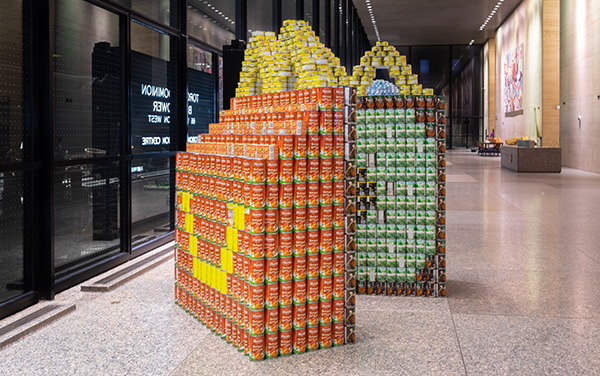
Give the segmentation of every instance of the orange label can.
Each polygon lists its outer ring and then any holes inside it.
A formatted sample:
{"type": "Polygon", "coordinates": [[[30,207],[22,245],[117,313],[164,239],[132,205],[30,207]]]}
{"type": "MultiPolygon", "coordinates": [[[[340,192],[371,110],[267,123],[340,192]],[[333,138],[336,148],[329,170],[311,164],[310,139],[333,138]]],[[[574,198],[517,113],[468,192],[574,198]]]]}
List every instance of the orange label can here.
{"type": "Polygon", "coordinates": [[[334,158],[333,161],[333,171],[332,173],[334,182],[335,181],[344,181],[344,171],[345,173],[344,167],[345,169],[344,163],[344,159],[342,158],[334,158]]]}
{"type": "Polygon", "coordinates": [[[249,270],[248,281],[255,284],[263,284],[265,281],[265,258],[259,259],[250,259],[250,265],[249,270]]]}
{"type": "Polygon", "coordinates": [[[265,257],[266,257],[270,259],[277,257],[279,253],[279,236],[278,232],[274,232],[276,233],[267,233],[265,236],[265,257]]]}
{"type": "Polygon", "coordinates": [[[291,355],[293,348],[293,337],[291,328],[289,329],[280,331],[279,336],[279,354],[280,356],[284,356],[291,355]]]}
{"type": "Polygon", "coordinates": [[[333,201],[333,182],[326,182],[324,181],[320,183],[320,190],[319,201],[320,205],[332,205],[333,201]]]}
{"type": "Polygon", "coordinates": [[[268,159],[270,160],[266,160],[266,183],[269,184],[277,184],[279,181],[279,160],[277,159],[268,159]]]}
{"type": "Polygon", "coordinates": [[[279,335],[278,331],[273,333],[269,333],[265,334],[265,356],[267,359],[271,358],[275,358],[278,356],[279,348],[279,335]]]}
{"type": "MultiPolygon", "coordinates": [[[[293,274],[293,261],[292,257],[280,257],[279,261],[279,280],[283,286],[283,282],[292,282],[293,274]]],[[[282,303],[280,300],[280,304],[291,304],[291,283],[290,284],[290,303],[282,303]]],[[[283,292],[283,288],[284,287],[280,286],[280,297],[283,292]]]]}
{"type": "Polygon", "coordinates": [[[279,237],[279,253],[281,257],[288,257],[292,256],[293,250],[293,233],[291,232],[280,232],[279,237]]]}
{"type": "Polygon", "coordinates": [[[319,225],[320,229],[324,230],[328,230],[332,228],[333,220],[333,206],[329,205],[325,205],[327,206],[320,206],[320,212],[319,225]]]}
{"type": "Polygon", "coordinates": [[[250,360],[255,361],[263,360],[265,356],[265,338],[264,334],[260,335],[249,335],[249,342],[248,346],[249,348],[248,352],[250,360]]]}
{"type": "Polygon", "coordinates": [[[309,326],[306,328],[307,332],[307,351],[317,350],[319,347],[319,327],[320,326],[317,325],[313,326],[309,326]]]}
{"type": "Polygon", "coordinates": [[[319,276],[322,277],[328,277],[332,276],[333,266],[333,253],[329,252],[330,253],[320,253],[319,276]]]}
{"type": "Polygon", "coordinates": [[[267,283],[277,283],[279,279],[279,258],[268,258],[265,262],[265,279],[267,283]]]}
{"type": "Polygon", "coordinates": [[[332,200],[333,204],[342,205],[344,204],[345,186],[343,181],[337,181],[332,183],[333,185],[333,198],[332,200]]]}
{"type": "Polygon", "coordinates": [[[293,279],[297,281],[299,280],[303,280],[306,278],[307,258],[306,256],[293,256],[293,279]]]}
{"type": "Polygon", "coordinates": [[[267,209],[274,209],[279,207],[279,184],[267,184],[266,187],[265,200],[265,204],[267,209]]]}
{"type": "MultiPolygon", "coordinates": [[[[265,217],[266,225],[266,233],[269,234],[274,234],[279,232],[279,215],[280,213],[278,208],[273,208],[275,209],[266,209],[266,219],[265,217]]],[[[342,208],[343,210],[343,205],[342,208]]]]}
{"type": "Polygon", "coordinates": [[[311,183],[312,182],[318,182],[320,178],[320,159],[318,158],[307,159],[307,179],[306,177],[307,182],[311,183]]]}
{"type": "Polygon", "coordinates": [[[265,306],[267,309],[274,308],[278,307],[279,303],[278,301],[279,297],[279,283],[275,282],[276,283],[267,283],[265,286],[265,306]]]}
{"type": "Polygon", "coordinates": [[[334,228],[333,231],[333,251],[337,252],[341,252],[345,250],[345,237],[344,228],[334,228]]]}
{"type": "Polygon", "coordinates": [[[311,183],[307,183],[307,205],[310,206],[316,206],[319,204],[320,194],[320,184],[322,183],[316,182],[309,182],[311,183]]]}
{"type": "Polygon", "coordinates": [[[293,306],[293,326],[296,330],[297,329],[305,328],[306,326],[307,311],[305,303],[302,303],[296,304],[296,302],[293,306]]]}
{"type": "Polygon", "coordinates": [[[291,208],[293,207],[294,195],[294,184],[281,184],[279,185],[280,189],[280,193],[279,206],[281,208],[291,208]]]}
{"type": "Polygon", "coordinates": [[[307,226],[307,208],[305,207],[295,207],[293,210],[293,230],[296,231],[305,231],[307,226]]]}
{"type": "Polygon", "coordinates": [[[305,207],[307,204],[307,184],[305,183],[294,183],[293,202],[293,206],[296,207],[305,207]]]}
{"type": "Polygon", "coordinates": [[[292,159],[294,154],[294,136],[288,135],[278,135],[278,141],[279,155],[280,159],[292,159]]]}
{"type": "Polygon", "coordinates": [[[268,333],[277,333],[279,330],[279,308],[267,308],[265,311],[265,331],[268,333]]]}
{"type": "Polygon", "coordinates": [[[323,277],[323,276],[319,278],[320,282],[320,286],[319,297],[321,301],[326,300],[331,300],[333,295],[333,278],[331,277],[323,277]]]}
{"type": "Polygon", "coordinates": [[[321,182],[328,182],[332,181],[333,175],[332,177],[333,171],[333,159],[329,157],[322,157],[319,159],[320,163],[320,173],[319,178],[321,182]]]}
{"type": "Polygon", "coordinates": [[[265,305],[265,284],[255,284],[249,283],[249,300],[248,304],[249,308],[254,309],[263,309],[265,305]]]}
{"type": "Polygon", "coordinates": [[[279,231],[282,232],[288,232],[292,231],[293,227],[293,216],[294,212],[292,207],[288,207],[290,208],[280,208],[279,211],[279,231]]]}
{"type": "Polygon", "coordinates": [[[336,134],[334,135],[333,136],[333,147],[332,156],[335,158],[343,158],[344,156],[344,135],[342,134],[336,134]]]}
{"type": "Polygon", "coordinates": [[[305,157],[301,159],[295,159],[294,161],[293,172],[293,181],[297,183],[304,183],[307,181],[308,165],[308,161],[305,157]]]}
{"type": "Polygon", "coordinates": [[[307,231],[307,237],[306,246],[307,252],[309,255],[313,254],[317,254],[319,253],[319,249],[320,235],[319,230],[311,230],[307,231]]]}
{"type": "MultiPolygon", "coordinates": [[[[333,275],[336,276],[343,276],[344,272],[345,264],[345,254],[342,250],[342,252],[338,251],[334,251],[333,254],[333,275]]],[[[342,289],[341,292],[343,296],[343,283],[344,285],[343,278],[341,280],[342,285],[342,289]]],[[[334,291],[336,286],[334,280],[334,291]]]]}
{"type": "Polygon", "coordinates": [[[344,304],[345,302],[343,298],[334,298],[332,301],[333,306],[332,311],[333,322],[342,323],[343,323],[344,319],[345,306],[344,304]]]}
{"type": "Polygon", "coordinates": [[[294,328],[293,331],[293,352],[296,353],[302,353],[306,352],[306,339],[307,341],[306,332],[306,328],[300,328],[302,329],[294,328]]]}
{"type": "Polygon", "coordinates": [[[333,111],[327,110],[325,111],[321,111],[320,114],[319,133],[320,131],[321,135],[330,134],[333,132],[333,111]]]}
{"type": "Polygon", "coordinates": [[[265,208],[266,204],[266,184],[248,184],[245,186],[249,187],[249,196],[247,202],[247,206],[253,209],[261,209],[265,208]]]}
{"type": "Polygon", "coordinates": [[[333,228],[344,228],[345,216],[344,204],[338,205],[337,204],[333,206],[333,223],[332,221],[333,228]]]}
{"type": "Polygon", "coordinates": [[[265,209],[248,209],[245,213],[245,231],[251,234],[263,234],[266,230],[266,226],[265,222],[266,218],[266,213],[265,209]]]}
{"type": "Polygon", "coordinates": [[[260,335],[264,334],[265,330],[265,309],[251,309],[249,317],[249,330],[251,335],[260,335]]]}
{"type": "Polygon", "coordinates": [[[331,299],[329,300],[325,300],[321,299],[319,302],[319,323],[322,324],[331,324],[332,320],[332,314],[333,304],[331,299]]]}
{"type": "Polygon", "coordinates": [[[332,326],[333,326],[333,331],[332,335],[333,339],[333,346],[340,346],[344,344],[345,338],[345,328],[343,323],[339,322],[334,322],[332,326]]]}
{"type": "MultiPolygon", "coordinates": [[[[263,259],[265,256],[265,234],[249,234],[248,256],[253,259],[263,259]]],[[[252,281],[259,284],[263,282],[258,282],[252,281]]],[[[264,274],[264,267],[262,271],[264,274]]]]}
{"type": "Polygon", "coordinates": [[[249,164],[248,183],[266,183],[266,159],[250,159],[249,164]]]}
{"type": "Polygon", "coordinates": [[[293,309],[292,305],[285,306],[281,305],[280,304],[279,311],[279,328],[280,332],[283,331],[291,330],[293,326],[293,309]]]}
{"type": "Polygon", "coordinates": [[[283,159],[279,161],[279,182],[282,183],[292,183],[294,178],[294,160],[290,159],[286,160],[287,159],[283,159]]]}
{"type": "Polygon", "coordinates": [[[308,114],[308,133],[311,135],[317,135],[318,137],[320,119],[318,111],[309,111],[308,114]]]}
{"type": "Polygon", "coordinates": [[[320,281],[319,278],[313,278],[309,277],[306,281],[307,281],[306,294],[306,298],[309,303],[311,303],[318,302],[319,298],[320,285],[320,281]]]}
{"type": "Polygon", "coordinates": [[[304,133],[304,135],[298,135],[294,136],[294,155],[293,153],[294,158],[306,158],[307,154],[307,137],[304,133]]]}
{"type": "Polygon", "coordinates": [[[333,133],[336,134],[343,134],[344,132],[344,112],[342,111],[334,111],[334,116],[333,133]]]}
{"type": "Polygon", "coordinates": [[[317,134],[310,134],[309,136],[308,134],[307,151],[307,156],[309,159],[314,158],[318,158],[320,153],[320,136],[317,134]]]}
{"type": "Polygon", "coordinates": [[[325,324],[321,323],[319,326],[319,347],[322,348],[330,348],[332,345],[332,325],[331,323],[325,324]]]}
{"type": "Polygon", "coordinates": [[[292,251],[293,255],[298,256],[302,256],[306,254],[306,250],[307,238],[306,231],[296,231],[294,232],[293,233],[293,246],[292,251]]]}

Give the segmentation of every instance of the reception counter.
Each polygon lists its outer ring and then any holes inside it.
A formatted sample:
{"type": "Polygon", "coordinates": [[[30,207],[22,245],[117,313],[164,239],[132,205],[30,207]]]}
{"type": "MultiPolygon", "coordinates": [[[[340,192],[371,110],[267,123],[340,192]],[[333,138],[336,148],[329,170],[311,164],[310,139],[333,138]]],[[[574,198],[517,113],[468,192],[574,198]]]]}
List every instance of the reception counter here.
{"type": "Polygon", "coordinates": [[[552,147],[531,148],[506,145],[501,148],[501,166],[508,169],[518,172],[551,173],[561,173],[561,149],[552,147]]]}

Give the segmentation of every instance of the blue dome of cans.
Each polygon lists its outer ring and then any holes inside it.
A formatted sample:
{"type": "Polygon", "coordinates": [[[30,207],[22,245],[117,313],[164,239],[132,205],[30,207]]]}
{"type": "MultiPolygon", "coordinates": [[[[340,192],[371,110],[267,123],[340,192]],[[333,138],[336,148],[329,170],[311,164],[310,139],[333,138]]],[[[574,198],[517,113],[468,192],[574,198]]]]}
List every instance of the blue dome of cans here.
{"type": "Polygon", "coordinates": [[[395,95],[399,95],[399,88],[395,86],[395,85],[388,81],[382,80],[374,80],[371,86],[367,88],[367,96],[395,95]]]}

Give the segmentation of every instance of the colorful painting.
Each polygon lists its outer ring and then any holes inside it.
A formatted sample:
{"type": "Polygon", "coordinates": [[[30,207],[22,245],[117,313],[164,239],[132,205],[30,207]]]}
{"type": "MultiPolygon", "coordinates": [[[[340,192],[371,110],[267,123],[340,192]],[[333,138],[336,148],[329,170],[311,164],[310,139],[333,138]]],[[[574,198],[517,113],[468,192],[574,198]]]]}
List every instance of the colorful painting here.
{"type": "Polygon", "coordinates": [[[522,109],[523,79],[523,46],[519,45],[512,51],[508,52],[504,60],[504,109],[505,113],[517,111],[522,109]]]}

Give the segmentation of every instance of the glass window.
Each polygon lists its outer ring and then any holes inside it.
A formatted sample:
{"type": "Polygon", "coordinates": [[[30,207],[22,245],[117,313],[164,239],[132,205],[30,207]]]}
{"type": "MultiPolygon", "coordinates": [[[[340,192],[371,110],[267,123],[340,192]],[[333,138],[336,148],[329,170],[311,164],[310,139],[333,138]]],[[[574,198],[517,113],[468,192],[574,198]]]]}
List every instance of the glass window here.
{"type": "Polygon", "coordinates": [[[296,15],[296,1],[294,0],[282,0],[282,19],[285,20],[294,20],[297,18],[296,15]]]}
{"type": "Polygon", "coordinates": [[[129,8],[149,18],[162,24],[176,28],[178,25],[178,13],[177,8],[178,4],[178,0],[114,0],[116,3],[129,8]]]}
{"type": "Polygon", "coordinates": [[[28,197],[30,184],[29,179],[30,173],[18,171],[0,172],[0,239],[3,239],[0,243],[0,303],[31,290],[31,259],[29,251],[31,247],[26,243],[30,237],[29,219],[31,215],[28,197]]]}
{"type": "Polygon", "coordinates": [[[17,162],[29,159],[29,136],[28,127],[24,124],[26,120],[25,113],[26,99],[30,84],[26,68],[29,63],[27,58],[28,54],[23,54],[24,48],[28,49],[27,41],[22,38],[27,31],[23,30],[22,1],[9,1],[2,4],[2,11],[3,20],[0,24],[0,163],[6,163],[17,162]]]}
{"type": "Polygon", "coordinates": [[[413,74],[417,74],[419,79],[419,84],[422,84],[424,88],[433,88],[436,94],[439,94],[441,89],[449,82],[448,69],[450,49],[449,46],[413,46],[411,49],[411,56],[409,62],[412,66],[413,74]]]}
{"type": "Polygon", "coordinates": [[[172,166],[174,166],[173,158],[160,158],[136,159],[132,160],[132,248],[143,244],[171,231],[170,213],[172,208],[170,195],[173,175],[172,166]]]}
{"type": "Polygon", "coordinates": [[[177,69],[176,65],[177,47],[177,42],[175,38],[132,20],[131,27],[131,119],[132,135],[132,154],[151,152],[174,151],[176,146],[175,140],[177,121],[177,69]]]}
{"type": "Polygon", "coordinates": [[[197,134],[208,133],[208,124],[215,122],[215,73],[212,65],[213,59],[213,54],[189,43],[187,60],[188,68],[188,96],[187,101],[188,107],[187,116],[188,136],[187,138],[188,142],[197,142],[197,134]]]}
{"type": "MultiPolygon", "coordinates": [[[[187,19],[188,23],[188,35],[216,48],[221,49],[223,45],[228,45],[235,37],[235,20],[236,0],[212,0],[211,2],[204,0],[189,0],[188,5],[187,19]]],[[[249,13],[252,6],[248,6],[249,13]]]]}
{"type": "Polygon", "coordinates": [[[56,4],[56,41],[53,47],[54,70],[53,77],[54,138],[55,160],[64,160],[118,155],[120,146],[122,115],[123,52],[118,15],[84,1],[58,0],[56,4]]]}
{"type": "Polygon", "coordinates": [[[253,0],[248,2],[248,6],[247,11],[248,17],[247,24],[249,31],[273,31],[273,15],[272,0],[253,0]]]}
{"type": "Polygon", "coordinates": [[[55,264],[56,278],[69,274],[77,270],[94,264],[121,251],[120,232],[120,194],[119,163],[110,163],[106,164],[88,164],[54,168],[54,230],[55,264]]]}
{"type": "MultiPolygon", "coordinates": [[[[306,22],[314,29],[313,16],[313,7],[312,0],[304,0],[304,12],[303,17],[306,22]]],[[[314,34],[318,34],[316,30],[314,34]]]]}

